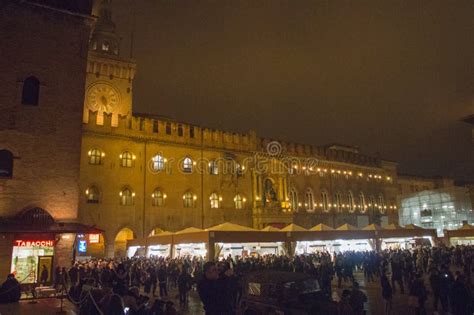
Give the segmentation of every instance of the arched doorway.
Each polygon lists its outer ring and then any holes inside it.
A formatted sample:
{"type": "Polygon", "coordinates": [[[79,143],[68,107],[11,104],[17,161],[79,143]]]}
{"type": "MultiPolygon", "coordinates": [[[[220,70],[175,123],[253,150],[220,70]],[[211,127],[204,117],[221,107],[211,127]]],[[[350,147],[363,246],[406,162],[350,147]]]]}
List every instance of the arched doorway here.
{"type": "Polygon", "coordinates": [[[134,238],[134,233],[131,229],[127,228],[122,228],[117,234],[115,238],[114,247],[114,257],[126,257],[127,255],[127,240],[135,239],[134,238]]]}

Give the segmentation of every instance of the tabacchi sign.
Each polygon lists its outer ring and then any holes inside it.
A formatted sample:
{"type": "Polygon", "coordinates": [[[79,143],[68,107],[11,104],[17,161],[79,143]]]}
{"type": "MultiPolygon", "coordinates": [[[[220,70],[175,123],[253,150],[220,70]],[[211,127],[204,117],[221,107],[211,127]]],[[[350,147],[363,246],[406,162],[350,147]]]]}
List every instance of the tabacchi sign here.
{"type": "Polygon", "coordinates": [[[14,242],[14,246],[21,247],[46,247],[53,247],[54,245],[54,240],[15,240],[14,242]]]}

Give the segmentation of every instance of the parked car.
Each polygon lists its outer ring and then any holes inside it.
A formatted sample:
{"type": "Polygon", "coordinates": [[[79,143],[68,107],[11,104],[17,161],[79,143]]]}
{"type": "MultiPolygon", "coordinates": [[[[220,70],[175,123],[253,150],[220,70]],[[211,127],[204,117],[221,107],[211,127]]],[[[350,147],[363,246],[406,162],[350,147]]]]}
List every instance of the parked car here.
{"type": "Polygon", "coordinates": [[[307,274],[299,273],[276,271],[261,271],[250,273],[242,277],[242,296],[239,303],[237,313],[239,315],[262,315],[272,314],[285,315],[320,314],[337,314],[337,304],[327,299],[323,294],[321,290],[317,279],[307,274]]]}

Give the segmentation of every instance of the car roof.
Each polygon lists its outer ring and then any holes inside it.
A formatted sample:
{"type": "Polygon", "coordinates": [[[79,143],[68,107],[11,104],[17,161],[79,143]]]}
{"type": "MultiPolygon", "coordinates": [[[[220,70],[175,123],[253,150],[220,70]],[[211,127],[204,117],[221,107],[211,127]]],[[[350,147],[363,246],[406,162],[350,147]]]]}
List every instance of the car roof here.
{"type": "Polygon", "coordinates": [[[315,278],[307,274],[294,272],[276,271],[272,271],[266,270],[262,271],[253,272],[248,274],[244,277],[246,281],[250,282],[263,283],[261,284],[268,283],[268,284],[275,283],[284,283],[298,281],[302,281],[315,278]]]}

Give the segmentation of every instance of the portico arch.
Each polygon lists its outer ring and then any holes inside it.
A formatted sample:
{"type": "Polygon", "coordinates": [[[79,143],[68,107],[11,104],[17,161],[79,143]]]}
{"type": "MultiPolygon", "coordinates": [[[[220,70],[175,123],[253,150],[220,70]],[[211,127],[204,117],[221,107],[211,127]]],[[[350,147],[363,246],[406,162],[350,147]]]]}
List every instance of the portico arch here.
{"type": "Polygon", "coordinates": [[[127,255],[127,241],[135,238],[135,233],[129,228],[125,227],[120,230],[115,237],[114,246],[114,257],[126,257],[127,255]]]}

